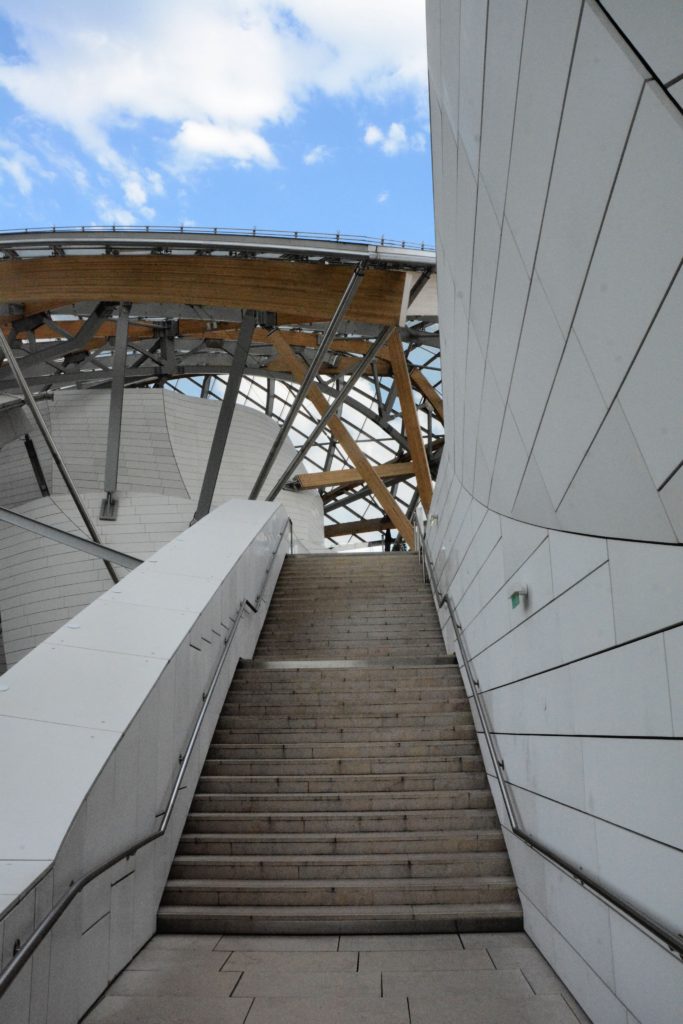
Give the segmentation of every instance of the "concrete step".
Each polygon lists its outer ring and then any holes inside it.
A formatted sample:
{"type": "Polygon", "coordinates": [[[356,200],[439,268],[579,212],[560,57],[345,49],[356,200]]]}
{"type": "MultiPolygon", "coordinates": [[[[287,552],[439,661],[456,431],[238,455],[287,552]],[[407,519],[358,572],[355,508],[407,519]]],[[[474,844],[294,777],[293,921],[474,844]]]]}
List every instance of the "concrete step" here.
{"type": "Polygon", "coordinates": [[[312,906],[351,907],[373,905],[414,905],[459,903],[480,904],[508,902],[516,898],[516,888],[511,878],[483,877],[462,878],[394,879],[338,879],[332,884],[327,880],[283,880],[169,879],[162,900],[162,905],[218,906],[235,907],[247,905],[273,907],[312,906]]]}
{"type": "Polygon", "coordinates": [[[337,732],[356,728],[363,723],[366,729],[380,730],[402,726],[406,728],[436,728],[467,724],[471,725],[472,719],[468,708],[459,711],[445,710],[430,713],[414,714],[385,713],[381,705],[372,705],[376,710],[372,713],[365,708],[362,717],[352,713],[350,707],[347,714],[331,714],[327,708],[318,708],[313,711],[307,710],[302,714],[287,715],[274,713],[270,707],[266,723],[262,715],[237,712],[229,702],[218,720],[217,728],[250,733],[266,725],[269,730],[278,731],[292,728],[295,732],[322,729],[337,732]]]}
{"type": "Polygon", "coordinates": [[[325,661],[326,660],[380,658],[390,659],[400,657],[403,653],[406,658],[417,658],[429,656],[442,649],[442,642],[430,644],[416,642],[412,644],[391,642],[381,643],[360,640],[356,642],[335,641],[312,644],[305,649],[286,641],[259,642],[256,652],[258,657],[273,660],[283,660],[290,659],[294,653],[302,660],[308,659],[325,661]]]}
{"type": "Polygon", "coordinates": [[[345,855],[364,856],[432,854],[450,854],[489,852],[503,852],[505,848],[501,830],[496,827],[470,829],[464,828],[453,831],[392,832],[388,831],[356,833],[264,833],[240,834],[224,832],[183,833],[178,846],[178,854],[185,856],[214,856],[295,857],[302,861],[314,856],[345,855]]]}
{"type": "Polygon", "coordinates": [[[268,908],[252,906],[226,908],[161,906],[157,920],[159,933],[176,933],[307,935],[318,934],[388,934],[501,931],[522,930],[521,906],[516,901],[507,903],[391,906],[268,908]]]}
{"type": "MultiPolygon", "coordinates": [[[[265,714],[281,716],[290,711],[294,714],[326,720],[330,718],[343,717],[358,710],[358,699],[354,692],[317,694],[313,691],[297,692],[258,691],[253,693],[245,690],[233,694],[225,706],[225,715],[261,716],[265,714]]],[[[365,706],[369,716],[380,715],[384,711],[389,715],[399,715],[404,708],[406,714],[415,716],[468,711],[469,703],[466,697],[453,695],[450,690],[426,693],[411,691],[404,693],[386,691],[371,695],[365,706]]]]}
{"type": "Polygon", "coordinates": [[[186,833],[220,832],[243,833],[341,832],[410,831],[430,831],[495,827],[497,820],[494,810],[465,808],[452,810],[415,810],[348,812],[335,811],[325,812],[257,812],[245,813],[215,812],[189,812],[186,822],[186,833]]]}
{"type": "Polygon", "coordinates": [[[418,671],[398,679],[389,671],[383,676],[346,676],[340,673],[323,681],[313,677],[293,672],[275,674],[270,679],[264,672],[244,673],[234,679],[229,692],[229,700],[234,694],[281,693],[288,695],[310,693],[315,695],[336,694],[352,695],[355,701],[361,693],[373,704],[378,699],[385,699],[392,694],[404,695],[414,693],[420,697],[434,691],[449,695],[465,697],[465,691],[460,677],[450,673],[437,673],[423,674],[418,671]]]}
{"type": "Polygon", "coordinates": [[[470,753],[477,745],[473,740],[411,740],[374,741],[371,745],[366,742],[322,741],[312,740],[303,742],[289,741],[270,743],[263,742],[251,744],[213,742],[209,749],[209,758],[270,759],[277,757],[288,759],[337,759],[367,757],[377,758],[390,757],[427,757],[454,756],[470,753]]]}
{"type": "Polygon", "coordinates": [[[482,769],[482,760],[477,743],[463,744],[468,749],[455,756],[409,757],[404,756],[384,757],[363,756],[359,757],[298,758],[270,757],[253,758],[243,757],[219,757],[210,753],[204,767],[204,775],[223,775],[227,773],[234,776],[255,775],[297,776],[302,775],[308,777],[327,776],[333,773],[345,775],[371,774],[376,775],[405,773],[433,775],[448,771],[478,771],[482,769]]]}
{"type": "Polygon", "coordinates": [[[290,660],[285,666],[273,666],[272,660],[256,659],[246,662],[242,662],[235,675],[235,683],[247,678],[251,681],[287,682],[296,679],[302,681],[307,680],[316,685],[324,684],[335,685],[342,681],[362,683],[365,687],[370,683],[390,682],[395,685],[415,680],[461,680],[460,672],[452,657],[446,657],[442,662],[427,662],[417,665],[406,665],[402,663],[391,665],[383,661],[375,662],[366,662],[361,666],[342,664],[320,667],[290,660]]]}
{"type": "Polygon", "coordinates": [[[510,877],[511,873],[507,852],[449,852],[442,853],[372,854],[314,856],[202,856],[182,855],[175,858],[170,877],[174,879],[308,880],[391,879],[435,878],[460,878],[490,876],[510,877]]]}
{"type": "Polygon", "coordinates": [[[415,791],[401,791],[397,793],[355,792],[304,794],[266,794],[250,793],[232,794],[204,792],[195,794],[191,807],[192,813],[235,813],[240,814],[263,813],[295,813],[299,814],[339,812],[347,813],[391,810],[406,811],[411,810],[428,811],[470,808],[490,808],[494,806],[489,787],[475,790],[415,791]]]}
{"type": "Polygon", "coordinates": [[[482,789],[489,787],[485,772],[481,771],[413,774],[384,774],[283,776],[269,775],[242,776],[231,774],[203,774],[199,779],[197,793],[287,793],[294,794],[317,793],[394,793],[437,792],[482,789]]]}
{"type": "Polygon", "coordinates": [[[301,744],[335,742],[370,743],[373,747],[376,743],[399,742],[444,741],[470,739],[476,737],[472,721],[462,724],[398,726],[388,724],[381,727],[373,723],[367,727],[350,725],[342,728],[329,728],[322,726],[304,729],[294,727],[281,729],[271,728],[272,723],[266,717],[259,732],[233,726],[228,718],[227,728],[219,723],[214,736],[214,744],[261,744],[267,747],[273,744],[301,744]]]}

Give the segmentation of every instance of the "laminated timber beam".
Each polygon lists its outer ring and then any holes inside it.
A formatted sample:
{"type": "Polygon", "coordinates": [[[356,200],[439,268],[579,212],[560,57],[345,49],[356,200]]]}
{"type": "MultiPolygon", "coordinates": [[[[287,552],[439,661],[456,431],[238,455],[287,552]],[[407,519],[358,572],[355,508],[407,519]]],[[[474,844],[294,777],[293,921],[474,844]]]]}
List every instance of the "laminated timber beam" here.
{"type": "Polygon", "coordinates": [[[430,468],[417,415],[412,386],[403,348],[398,332],[393,332],[386,349],[394,367],[394,382],[397,390],[410,456],[414,464],[418,491],[424,509],[427,513],[431,505],[433,489],[430,468]]]}
{"type": "Polygon", "coordinates": [[[375,519],[352,521],[325,526],[324,532],[325,538],[332,538],[340,536],[355,535],[366,533],[391,529],[393,525],[390,519],[384,517],[375,519]]]}
{"type": "Polygon", "coordinates": [[[443,425],[444,417],[443,402],[441,397],[434,387],[430,383],[420,369],[415,368],[410,371],[411,379],[419,391],[431,406],[436,416],[443,425]]]}
{"type": "MultiPolygon", "coordinates": [[[[336,296],[342,293],[348,279],[348,267],[341,265],[197,256],[149,254],[145,255],[39,257],[26,260],[0,260],[0,302],[22,302],[25,315],[82,301],[127,302],[182,302],[186,304],[266,310],[277,315],[279,323],[307,323],[330,320],[336,309],[336,296]]],[[[349,307],[348,318],[374,324],[399,324],[406,272],[373,268],[367,270],[362,284],[349,307]]]]}
{"type": "MultiPolygon", "coordinates": [[[[355,469],[343,469],[334,471],[306,473],[300,474],[297,478],[297,482],[302,489],[313,489],[343,485],[352,485],[364,482],[361,474],[355,469]]],[[[376,473],[384,480],[390,480],[406,478],[415,475],[414,463],[410,462],[393,462],[374,466],[376,473]]]]}
{"type": "MultiPolygon", "coordinates": [[[[400,507],[343,423],[337,416],[332,416],[327,425],[330,432],[345,452],[390,520],[394,528],[399,532],[410,547],[414,547],[414,535],[412,526],[400,507]]],[[[292,349],[285,334],[275,330],[271,336],[272,343],[296,381],[301,384],[305,378],[308,368],[306,363],[292,349]]],[[[329,406],[317,384],[312,384],[308,391],[308,397],[322,417],[328,410],[329,406]]]]}

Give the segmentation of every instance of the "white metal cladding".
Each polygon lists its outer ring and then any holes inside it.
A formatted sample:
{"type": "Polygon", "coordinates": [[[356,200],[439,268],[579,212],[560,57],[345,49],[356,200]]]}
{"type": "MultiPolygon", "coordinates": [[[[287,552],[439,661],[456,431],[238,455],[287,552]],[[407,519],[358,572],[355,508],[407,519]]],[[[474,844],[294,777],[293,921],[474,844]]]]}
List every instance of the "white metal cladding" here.
{"type": "MultiPolygon", "coordinates": [[[[427,535],[441,584],[457,608],[525,830],[679,932],[683,875],[680,782],[683,765],[683,433],[679,402],[683,387],[681,255],[683,234],[683,125],[675,81],[683,71],[680,17],[669,3],[657,2],[642,17],[627,0],[599,4],[589,0],[433,1],[427,5],[446,441],[427,535]],[[528,586],[529,598],[513,608],[510,592],[528,586]]],[[[683,981],[680,960],[512,836],[508,842],[530,935],[594,1021],[666,1023],[679,1020],[683,981]]]]}
{"type": "MultiPolygon", "coordinates": [[[[186,528],[192,519],[220,404],[159,390],[138,389],[124,392],[117,519],[112,522],[98,520],[103,494],[109,396],[105,391],[58,391],[53,400],[40,405],[86,506],[98,526],[102,542],[144,560],[186,528]]],[[[0,608],[7,665],[14,664],[112,584],[100,559],[0,522],[0,608]]],[[[41,438],[26,421],[51,494],[42,497],[26,452],[22,435],[0,449],[0,504],[69,532],[83,533],[81,521],[41,438]]],[[[213,508],[231,498],[246,497],[276,433],[277,424],[254,410],[238,407],[220,468],[213,508]]],[[[322,504],[317,492],[282,492],[279,499],[293,519],[295,540],[302,551],[323,547],[322,504]]],[[[294,446],[287,441],[268,479],[274,481],[294,454],[294,446]]]]}

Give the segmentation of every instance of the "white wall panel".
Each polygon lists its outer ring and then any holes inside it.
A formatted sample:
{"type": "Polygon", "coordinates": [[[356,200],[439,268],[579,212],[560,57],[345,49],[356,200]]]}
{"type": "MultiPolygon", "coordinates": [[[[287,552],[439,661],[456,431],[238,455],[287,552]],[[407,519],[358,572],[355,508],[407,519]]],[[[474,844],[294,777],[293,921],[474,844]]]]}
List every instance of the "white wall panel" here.
{"type": "Polygon", "coordinates": [[[482,99],[484,84],[484,60],[486,36],[486,22],[487,14],[486,5],[477,0],[460,0],[459,39],[459,61],[461,72],[459,80],[459,135],[472,168],[478,169],[481,122],[482,99]]]}
{"type": "Polygon", "coordinates": [[[564,528],[619,537],[669,542],[675,542],[676,536],[655,488],[650,474],[630,428],[619,405],[615,403],[606,417],[597,436],[585,456],[557,510],[560,523],[564,528]]]}
{"type": "Polygon", "coordinates": [[[545,408],[533,451],[554,508],[559,505],[585,453],[607,412],[607,407],[576,337],[572,332],[569,337],[545,408]]]}
{"type": "MultiPolygon", "coordinates": [[[[125,393],[117,496],[119,503],[116,521],[99,521],[100,504],[104,496],[104,466],[110,397],[103,391],[57,392],[48,413],[55,440],[104,544],[144,560],[186,528],[193,517],[220,404],[161,391],[135,390],[125,393]]],[[[12,526],[0,524],[0,609],[7,662],[11,666],[112,585],[102,560],[12,526]]],[[[21,437],[0,448],[0,503],[62,530],[88,537],[83,522],[39,434],[31,432],[51,495],[42,498],[21,437]]],[[[213,508],[233,497],[246,497],[278,429],[275,422],[255,411],[237,407],[217,483],[213,508]]],[[[280,499],[293,519],[295,538],[305,550],[322,546],[322,505],[316,492],[283,492],[280,499]]],[[[268,479],[273,483],[291,460],[295,449],[287,440],[268,479]]]]}
{"type": "Polygon", "coordinates": [[[502,232],[500,258],[497,277],[487,358],[487,366],[493,369],[502,395],[507,397],[526,305],[530,278],[525,268],[519,251],[509,228],[505,225],[502,232]]]}
{"type": "Polygon", "coordinates": [[[681,236],[683,232],[683,195],[679,186],[683,169],[683,118],[656,86],[648,83],[644,90],[575,319],[575,330],[605,399],[609,402],[629,369],[630,364],[670,284],[681,258],[681,236]]]}
{"type": "Polygon", "coordinates": [[[587,4],[583,11],[572,72],[563,113],[555,163],[548,196],[536,267],[565,337],[569,329],[621,156],[645,76],[644,70],[624,48],[602,14],[587,4]]]}
{"type": "Polygon", "coordinates": [[[680,334],[683,317],[683,273],[679,272],[654,322],[619,394],[619,403],[625,414],[655,484],[659,488],[678,466],[683,448],[683,416],[681,406],[683,391],[683,349],[680,334]]]}
{"type": "Polygon", "coordinates": [[[619,26],[664,83],[683,73],[683,8],[670,0],[650,0],[645,7],[639,0],[603,0],[604,6],[619,26]]]}
{"type": "Polygon", "coordinates": [[[486,63],[481,146],[480,151],[480,187],[483,182],[490,198],[498,223],[502,225],[512,136],[513,117],[516,98],[526,6],[526,0],[489,0],[486,63]]]}
{"type": "Polygon", "coordinates": [[[564,347],[564,339],[539,279],[535,276],[532,281],[512,378],[508,400],[526,450],[531,451],[545,405],[564,347]]]}
{"type": "Polygon", "coordinates": [[[560,118],[581,7],[579,0],[528,0],[507,193],[506,215],[528,273],[532,271],[543,213],[560,118]]]}

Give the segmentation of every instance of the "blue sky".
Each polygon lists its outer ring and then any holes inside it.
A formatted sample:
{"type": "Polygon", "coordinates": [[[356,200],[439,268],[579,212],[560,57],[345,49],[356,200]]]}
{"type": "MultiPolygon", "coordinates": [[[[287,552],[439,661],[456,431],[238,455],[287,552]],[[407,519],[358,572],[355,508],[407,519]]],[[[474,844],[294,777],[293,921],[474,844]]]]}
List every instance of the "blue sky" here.
{"type": "Polygon", "coordinates": [[[192,6],[185,0],[73,0],[62,6],[42,0],[0,0],[0,228],[90,224],[176,224],[346,233],[433,243],[433,229],[423,0],[197,0],[192,6]]]}

